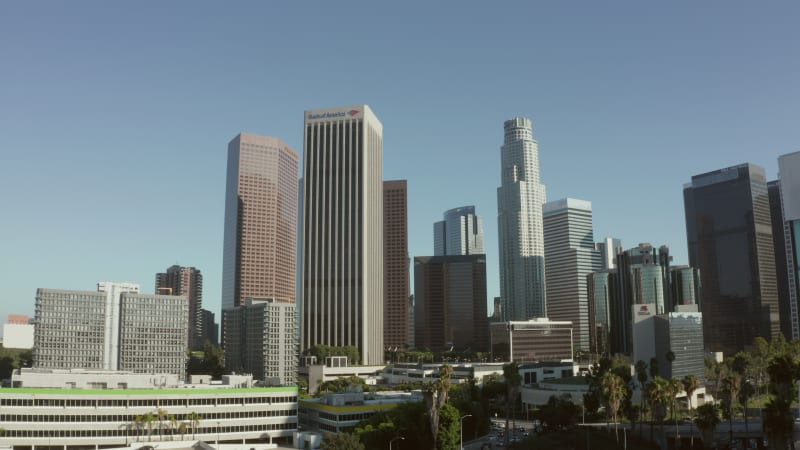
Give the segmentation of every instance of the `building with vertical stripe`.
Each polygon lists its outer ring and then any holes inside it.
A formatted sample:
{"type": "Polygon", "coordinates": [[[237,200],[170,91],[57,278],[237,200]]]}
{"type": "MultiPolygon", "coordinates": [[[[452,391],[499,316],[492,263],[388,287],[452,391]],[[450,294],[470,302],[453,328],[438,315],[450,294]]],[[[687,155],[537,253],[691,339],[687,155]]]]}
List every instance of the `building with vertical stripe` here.
{"type": "Polygon", "coordinates": [[[500,284],[501,296],[504,302],[504,320],[522,321],[547,315],[545,299],[545,266],[542,206],[546,201],[545,186],[540,182],[539,171],[538,144],[534,139],[531,119],[518,117],[504,122],[504,143],[501,148],[501,186],[497,189],[498,203],[498,225],[500,264],[500,284]]]}
{"type": "Polygon", "coordinates": [[[543,219],[546,277],[546,292],[548,316],[552,321],[572,321],[575,350],[590,350],[589,309],[587,287],[587,275],[600,269],[602,264],[601,253],[595,249],[593,234],[591,202],[568,198],[546,203],[543,207],[543,219]]]}
{"type": "Polygon", "coordinates": [[[376,364],[384,361],[383,330],[384,285],[382,134],[382,124],[366,104],[346,107],[306,111],[304,132],[302,274],[301,347],[304,351],[316,345],[355,346],[359,351],[363,364],[376,364]]]}

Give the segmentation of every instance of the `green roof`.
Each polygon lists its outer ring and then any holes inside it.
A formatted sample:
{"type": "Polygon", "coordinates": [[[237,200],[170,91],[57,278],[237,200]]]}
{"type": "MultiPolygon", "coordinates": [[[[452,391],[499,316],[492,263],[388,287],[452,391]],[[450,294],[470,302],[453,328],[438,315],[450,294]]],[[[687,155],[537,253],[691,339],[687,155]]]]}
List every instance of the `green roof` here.
{"type": "Polygon", "coordinates": [[[230,394],[267,393],[288,393],[297,394],[298,388],[294,386],[286,387],[269,387],[247,388],[193,388],[171,389],[79,389],[53,388],[0,388],[0,396],[7,394],[28,394],[51,395],[157,395],[188,395],[197,394],[204,395],[213,394],[226,395],[230,394]]]}

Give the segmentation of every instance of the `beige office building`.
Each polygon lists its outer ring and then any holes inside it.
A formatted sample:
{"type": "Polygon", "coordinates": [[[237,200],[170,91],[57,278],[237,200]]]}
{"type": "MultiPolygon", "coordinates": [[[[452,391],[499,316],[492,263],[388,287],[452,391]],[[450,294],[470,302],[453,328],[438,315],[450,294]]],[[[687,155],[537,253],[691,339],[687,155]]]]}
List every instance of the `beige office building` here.
{"type": "Polygon", "coordinates": [[[358,348],[363,364],[381,363],[384,359],[383,330],[384,284],[382,136],[382,124],[367,105],[305,111],[302,266],[301,348],[305,350],[316,345],[353,346],[358,348]]]}

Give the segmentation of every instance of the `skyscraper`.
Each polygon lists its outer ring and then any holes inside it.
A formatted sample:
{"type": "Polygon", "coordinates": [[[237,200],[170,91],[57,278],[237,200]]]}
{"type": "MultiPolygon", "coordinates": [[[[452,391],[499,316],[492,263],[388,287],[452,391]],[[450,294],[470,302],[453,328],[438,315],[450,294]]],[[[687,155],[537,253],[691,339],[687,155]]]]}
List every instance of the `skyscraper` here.
{"type": "Polygon", "coordinates": [[[606,270],[616,268],[616,259],[617,255],[623,252],[621,240],[616,238],[606,237],[600,242],[595,243],[595,249],[601,253],[601,269],[606,270]]]}
{"type": "Polygon", "coordinates": [[[694,176],[684,188],[684,196],[689,260],[691,265],[699,269],[703,283],[703,297],[701,301],[706,347],[713,351],[722,351],[727,355],[734,354],[753,342],[754,338],[760,336],[770,340],[780,332],[774,251],[766,177],[763,168],[750,164],[742,164],[694,176]]]}
{"type": "Polygon", "coordinates": [[[504,122],[504,143],[501,148],[501,185],[498,189],[498,222],[501,296],[505,304],[505,320],[522,320],[546,316],[544,243],[542,217],[542,206],[546,200],[545,186],[539,180],[538,143],[533,139],[532,122],[526,118],[515,118],[504,122]]]}
{"type": "Polygon", "coordinates": [[[444,220],[434,223],[434,256],[451,255],[485,254],[483,240],[484,242],[482,219],[475,214],[475,207],[471,205],[455,208],[444,212],[444,220]]]}
{"type": "Polygon", "coordinates": [[[201,271],[193,267],[184,267],[177,265],[173,265],[163,273],[156,273],[155,290],[157,294],[175,295],[187,297],[189,310],[187,327],[189,350],[202,350],[204,346],[202,308],[202,276],[201,271]]]}
{"type": "Polygon", "coordinates": [[[778,158],[779,172],[779,179],[777,185],[779,192],[778,199],[772,192],[775,188],[771,186],[770,199],[770,205],[773,212],[772,220],[780,222],[773,225],[773,231],[778,231],[776,239],[782,241],[783,246],[774,245],[776,256],[777,281],[782,299],[780,310],[781,318],[781,326],[787,339],[800,339],[800,182],[800,151],[783,155],[778,158]],[[777,209],[781,213],[781,217],[777,218],[777,209]]]}
{"type": "Polygon", "coordinates": [[[383,235],[382,124],[367,105],[305,111],[302,265],[301,347],[304,351],[316,345],[356,346],[364,364],[376,364],[384,361],[383,330],[383,235]]]}
{"type": "Polygon", "coordinates": [[[243,133],[233,139],[228,146],[223,258],[222,309],[229,309],[243,304],[246,298],[268,298],[292,303],[296,301],[296,238],[298,173],[299,155],[280,139],[243,133]]]}
{"type": "Polygon", "coordinates": [[[408,242],[407,193],[407,184],[406,180],[383,181],[384,221],[384,344],[387,348],[407,349],[409,325],[408,305],[409,301],[409,265],[408,242]]]}
{"type": "Polygon", "coordinates": [[[601,253],[595,249],[592,222],[592,204],[587,201],[568,198],[547,203],[543,207],[543,221],[546,275],[546,293],[548,317],[556,321],[571,321],[573,325],[573,337],[576,350],[588,351],[590,336],[588,310],[587,275],[601,268],[601,253]]]}
{"type": "Polygon", "coordinates": [[[445,256],[421,257],[414,258],[415,296],[415,345],[421,349],[426,348],[436,351],[446,351],[453,348],[459,351],[470,350],[480,352],[488,351],[488,323],[486,305],[487,298],[486,283],[486,255],[447,255],[445,256]]]}

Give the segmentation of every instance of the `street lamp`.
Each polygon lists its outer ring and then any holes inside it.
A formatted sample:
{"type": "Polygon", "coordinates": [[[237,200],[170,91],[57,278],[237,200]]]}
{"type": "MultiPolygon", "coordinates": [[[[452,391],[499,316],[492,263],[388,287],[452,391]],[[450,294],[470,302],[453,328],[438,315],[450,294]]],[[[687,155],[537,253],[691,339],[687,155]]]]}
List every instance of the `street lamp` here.
{"type": "Polygon", "coordinates": [[[401,436],[399,436],[390,440],[389,446],[389,450],[392,450],[392,443],[396,440],[401,439],[399,440],[404,440],[405,438],[401,436]]]}
{"type": "Polygon", "coordinates": [[[463,416],[460,419],[460,449],[463,450],[463,420],[468,417],[472,417],[472,415],[468,414],[463,416]]]}

